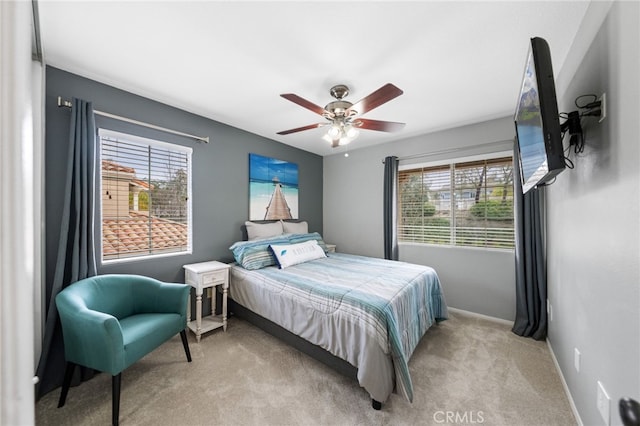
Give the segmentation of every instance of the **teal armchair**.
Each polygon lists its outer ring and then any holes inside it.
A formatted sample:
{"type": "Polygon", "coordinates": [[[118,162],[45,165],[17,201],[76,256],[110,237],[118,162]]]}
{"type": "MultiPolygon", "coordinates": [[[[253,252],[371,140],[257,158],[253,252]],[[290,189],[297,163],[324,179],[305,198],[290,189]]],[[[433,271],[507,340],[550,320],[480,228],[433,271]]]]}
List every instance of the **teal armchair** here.
{"type": "Polygon", "coordinates": [[[155,349],[178,333],[180,333],[187,360],[192,362],[186,335],[186,314],[190,285],[165,283],[148,277],[133,275],[102,275],[84,279],[70,285],[60,292],[55,299],[61,321],[65,351],[66,370],[58,407],[62,407],[65,403],[73,373],[76,365],[87,367],[112,375],[112,423],[117,426],[119,418],[120,384],[122,371],[155,349]]]}

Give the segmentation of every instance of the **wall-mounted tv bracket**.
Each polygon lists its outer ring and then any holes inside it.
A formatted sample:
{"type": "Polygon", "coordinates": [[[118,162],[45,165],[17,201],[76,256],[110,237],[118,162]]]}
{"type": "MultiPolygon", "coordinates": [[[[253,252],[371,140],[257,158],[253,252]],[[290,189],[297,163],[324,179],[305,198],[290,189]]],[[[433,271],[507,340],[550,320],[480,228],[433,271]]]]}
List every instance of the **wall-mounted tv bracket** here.
{"type": "Polygon", "coordinates": [[[578,110],[567,113],[561,113],[560,117],[565,119],[565,122],[561,124],[562,137],[568,132],[570,136],[570,147],[573,146],[576,154],[581,153],[584,149],[584,134],[581,123],[582,117],[602,117],[603,113],[603,105],[602,98],[598,99],[597,95],[582,95],[575,99],[575,104],[578,110]],[[590,102],[583,104],[579,101],[587,97],[594,99],[590,102]]]}

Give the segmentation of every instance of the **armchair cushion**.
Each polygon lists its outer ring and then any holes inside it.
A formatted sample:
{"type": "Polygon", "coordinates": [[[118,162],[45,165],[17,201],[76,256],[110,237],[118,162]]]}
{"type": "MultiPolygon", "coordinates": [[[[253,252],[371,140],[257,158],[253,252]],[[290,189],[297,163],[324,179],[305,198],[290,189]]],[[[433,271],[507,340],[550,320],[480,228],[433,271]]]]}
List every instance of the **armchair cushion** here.
{"type": "Polygon", "coordinates": [[[124,364],[128,366],[132,364],[184,329],[184,326],[176,331],[176,327],[180,325],[180,317],[176,314],[156,314],[147,313],[130,316],[120,321],[122,332],[125,356],[124,364]]]}
{"type": "Polygon", "coordinates": [[[56,302],[62,325],[66,361],[116,375],[175,335],[185,329],[187,320],[186,315],[187,303],[190,287],[185,284],[165,283],[152,278],[135,275],[124,275],[115,274],[91,277],[81,280],[67,287],[56,296],[56,302]]]}

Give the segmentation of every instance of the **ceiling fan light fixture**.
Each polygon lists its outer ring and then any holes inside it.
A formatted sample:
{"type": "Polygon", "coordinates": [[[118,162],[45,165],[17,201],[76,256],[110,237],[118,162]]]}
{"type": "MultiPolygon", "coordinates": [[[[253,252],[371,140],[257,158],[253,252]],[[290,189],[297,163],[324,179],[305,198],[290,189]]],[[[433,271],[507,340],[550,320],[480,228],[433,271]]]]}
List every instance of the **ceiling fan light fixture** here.
{"type": "Polygon", "coordinates": [[[354,127],[351,123],[335,122],[329,129],[323,137],[324,140],[334,145],[337,140],[339,145],[345,145],[349,143],[358,137],[359,133],[358,129],[354,127]]]}
{"type": "Polygon", "coordinates": [[[329,144],[333,144],[333,140],[334,141],[331,136],[330,137],[328,133],[324,135],[323,135],[322,139],[329,143],[329,144]]]}
{"type": "Polygon", "coordinates": [[[327,133],[327,135],[333,139],[338,139],[342,136],[343,130],[340,124],[338,123],[334,123],[329,129],[327,133]]]}
{"type": "Polygon", "coordinates": [[[346,136],[352,140],[358,137],[359,133],[359,131],[353,126],[349,124],[347,127],[346,134],[346,136]]]}

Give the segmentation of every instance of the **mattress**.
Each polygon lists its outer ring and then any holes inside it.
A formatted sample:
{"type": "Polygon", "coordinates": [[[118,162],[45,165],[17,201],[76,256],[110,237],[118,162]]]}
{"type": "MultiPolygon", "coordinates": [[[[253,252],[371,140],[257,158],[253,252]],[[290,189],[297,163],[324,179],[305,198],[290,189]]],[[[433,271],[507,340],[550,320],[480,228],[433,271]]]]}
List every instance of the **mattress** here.
{"type": "Polygon", "coordinates": [[[329,253],[327,257],[280,269],[276,265],[249,271],[238,265],[231,266],[229,295],[243,306],[357,367],[359,384],[377,401],[384,402],[394,390],[409,401],[413,400],[413,387],[408,367],[408,361],[423,335],[434,323],[447,318],[447,308],[438,276],[432,267],[340,253],[329,253]]]}

